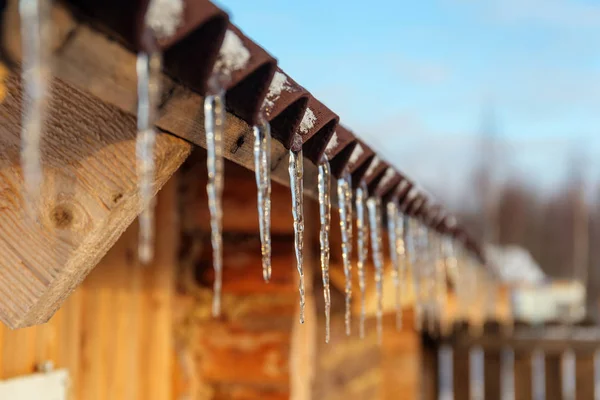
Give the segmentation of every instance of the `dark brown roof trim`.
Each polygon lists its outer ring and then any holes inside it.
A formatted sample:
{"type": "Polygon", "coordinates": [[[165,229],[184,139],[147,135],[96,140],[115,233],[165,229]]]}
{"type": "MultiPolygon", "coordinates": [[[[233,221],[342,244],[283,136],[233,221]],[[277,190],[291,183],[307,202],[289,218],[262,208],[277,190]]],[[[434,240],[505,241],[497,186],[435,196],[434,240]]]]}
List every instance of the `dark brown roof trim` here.
{"type": "Polygon", "coordinates": [[[233,113],[252,126],[258,124],[259,120],[259,116],[262,110],[263,104],[277,67],[277,62],[273,57],[241,32],[238,28],[230,24],[226,35],[236,35],[241,41],[245,49],[250,53],[250,57],[246,65],[242,68],[238,70],[232,71],[225,85],[227,90],[226,97],[226,105],[233,113]]]}
{"type": "Polygon", "coordinates": [[[273,137],[282,143],[287,149],[291,148],[293,134],[296,132],[304,114],[308,104],[309,95],[308,91],[301,86],[280,69],[277,69],[273,78],[282,86],[280,90],[268,91],[263,106],[263,110],[271,126],[271,130],[273,137]]]}
{"type": "Polygon", "coordinates": [[[348,129],[340,124],[339,123],[336,129],[325,149],[325,156],[330,160],[331,172],[337,178],[341,177],[347,169],[350,158],[353,151],[357,144],[354,134],[348,129]]]}
{"type": "MultiPolygon", "coordinates": [[[[320,162],[324,154],[326,146],[336,129],[339,119],[340,118],[322,103],[310,95],[305,113],[296,132],[302,137],[302,146],[305,156],[311,161],[316,164],[320,162]]],[[[296,151],[295,144],[293,142],[292,149],[296,151]]]]}

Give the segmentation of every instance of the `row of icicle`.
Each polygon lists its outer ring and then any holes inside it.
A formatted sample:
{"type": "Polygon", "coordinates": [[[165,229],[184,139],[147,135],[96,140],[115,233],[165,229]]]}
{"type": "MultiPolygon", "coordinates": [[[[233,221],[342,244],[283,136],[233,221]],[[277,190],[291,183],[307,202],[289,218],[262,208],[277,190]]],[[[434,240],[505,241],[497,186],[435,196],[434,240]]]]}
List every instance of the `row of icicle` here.
{"type": "MultiPolygon", "coordinates": [[[[22,143],[22,163],[26,195],[30,205],[39,199],[42,176],[40,143],[48,100],[51,69],[48,40],[51,24],[50,11],[51,1],[35,0],[20,0],[19,6],[22,34],[24,98],[22,143]]],[[[356,210],[357,266],[361,299],[359,335],[364,338],[365,309],[365,266],[368,254],[369,230],[376,285],[378,337],[382,334],[384,260],[383,255],[381,198],[370,197],[364,182],[358,183],[353,200],[351,175],[347,172],[337,182],[338,204],[342,237],[342,255],[345,278],[345,322],[347,335],[351,332],[353,201],[356,210]]],[[[154,232],[154,150],[156,138],[155,124],[159,114],[158,106],[161,94],[162,54],[157,47],[149,51],[140,52],[137,57],[137,128],[136,151],[140,200],[142,211],[139,218],[140,231],[138,247],[139,259],[143,264],[153,260],[154,232]]],[[[215,275],[214,284],[213,315],[218,316],[221,310],[222,254],[223,141],[225,120],[225,91],[222,86],[228,77],[216,67],[209,81],[209,90],[204,105],[208,179],[207,188],[215,275]]],[[[406,291],[407,265],[423,265],[413,277],[414,287],[419,289],[425,271],[436,270],[427,259],[431,232],[424,226],[401,216],[393,202],[386,205],[388,217],[388,232],[396,297],[397,326],[401,328],[401,293],[406,291]]],[[[270,201],[271,188],[270,169],[270,148],[271,136],[268,122],[263,116],[254,128],[254,155],[256,176],[263,276],[266,282],[271,278],[270,201]]],[[[300,311],[300,322],[304,322],[305,297],[303,263],[304,223],[303,200],[303,168],[302,137],[296,133],[293,138],[294,144],[289,153],[289,169],[297,267],[299,275],[300,311]]],[[[324,159],[318,166],[318,185],[321,227],[320,244],[327,326],[325,339],[329,340],[330,299],[329,284],[329,250],[331,173],[328,160],[324,159]]],[[[156,23],[149,15],[159,15],[161,9],[182,11],[181,0],[152,0],[144,22],[158,41],[173,33],[181,21],[171,18],[170,26],[163,21],[156,23]]],[[[417,290],[417,304],[430,299],[428,294],[431,288],[417,290]]]]}
{"type": "MultiPolygon", "coordinates": [[[[423,328],[423,311],[429,316],[429,331],[437,318],[441,329],[441,313],[446,301],[446,284],[450,273],[457,275],[456,286],[459,301],[468,305],[477,282],[469,268],[459,273],[459,254],[450,238],[441,236],[417,221],[402,214],[394,201],[385,205],[393,283],[397,330],[402,328],[402,302],[411,278],[415,303],[415,322],[418,329],[423,328]]],[[[42,186],[41,139],[49,99],[51,68],[48,40],[51,36],[50,1],[36,0],[19,0],[23,54],[22,77],[24,87],[21,156],[27,207],[33,212],[42,186]]],[[[345,280],[345,329],[348,336],[351,332],[353,221],[356,220],[357,270],[360,294],[359,337],[365,337],[366,293],[365,265],[368,257],[369,231],[373,263],[375,268],[377,334],[380,341],[382,336],[384,260],[383,255],[381,198],[370,197],[364,182],[359,182],[353,196],[351,176],[346,172],[336,183],[342,242],[342,257],[345,280]],[[353,205],[357,215],[353,219],[353,205]]],[[[139,260],[145,264],[153,259],[154,224],[153,203],[154,152],[163,55],[157,50],[139,53],[137,59],[138,92],[136,153],[142,211],[140,215],[139,260]]],[[[221,309],[222,249],[223,136],[225,120],[225,103],[223,83],[227,79],[215,70],[204,103],[208,177],[207,192],[209,201],[213,265],[215,270],[213,315],[219,315],[221,309]]],[[[270,127],[263,116],[254,130],[254,155],[257,190],[263,276],[266,282],[271,278],[270,202],[271,188],[270,127]]],[[[327,343],[330,338],[329,242],[331,213],[331,175],[328,159],[318,164],[318,190],[320,221],[320,258],[324,290],[327,343]]],[[[295,238],[295,252],[299,276],[300,308],[300,322],[304,322],[304,296],[303,250],[304,232],[303,207],[303,156],[301,150],[289,153],[289,168],[295,238]]],[[[439,398],[452,399],[452,350],[442,345],[439,355],[439,398]]],[[[509,348],[502,352],[502,400],[514,400],[514,353],[509,348]]],[[[470,358],[472,368],[471,391],[474,399],[483,398],[483,351],[477,347],[471,351],[470,358]]],[[[537,351],[533,360],[534,399],[545,399],[543,352],[537,351]]],[[[158,39],[173,32],[175,27],[154,26],[146,21],[158,39]]],[[[181,10],[181,0],[153,0],[150,5],[166,6],[181,10]]],[[[569,376],[574,360],[571,353],[565,353],[563,373],[569,376]]],[[[568,379],[566,398],[574,397],[573,379],[568,379]]],[[[301,136],[296,134],[294,140],[299,141],[294,148],[301,148],[301,136]]],[[[595,372],[600,370],[600,359],[595,357],[595,372]]],[[[595,383],[600,380],[597,372],[595,383]]]]}

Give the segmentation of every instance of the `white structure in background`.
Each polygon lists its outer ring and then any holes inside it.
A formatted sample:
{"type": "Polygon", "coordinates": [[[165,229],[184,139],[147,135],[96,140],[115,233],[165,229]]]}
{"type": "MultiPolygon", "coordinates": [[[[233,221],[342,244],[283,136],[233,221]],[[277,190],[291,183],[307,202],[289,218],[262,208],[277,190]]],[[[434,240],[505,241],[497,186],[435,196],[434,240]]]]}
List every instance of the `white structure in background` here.
{"type": "Polygon", "coordinates": [[[489,263],[499,278],[504,282],[512,284],[522,284],[539,285],[543,283],[546,278],[542,270],[527,250],[514,245],[503,247],[492,245],[486,245],[486,256],[489,263]]]}
{"type": "Polygon", "coordinates": [[[54,371],[38,373],[19,377],[7,380],[0,380],[0,399],[5,400],[67,400],[69,388],[69,375],[67,370],[62,369],[54,371]]]}
{"type": "Polygon", "coordinates": [[[568,323],[574,323],[581,320],[585,317],[586,287],[580,282],[573,280],[549,280],[542,271],[540,267],[526,250],[517,246],[498,247],[489,244],[486,248],[486,255],[489,263],[501,280],[511,286],[513,315],[514,319],[534,323],[542,323],[548,321],[558,321],[568,323]]]}

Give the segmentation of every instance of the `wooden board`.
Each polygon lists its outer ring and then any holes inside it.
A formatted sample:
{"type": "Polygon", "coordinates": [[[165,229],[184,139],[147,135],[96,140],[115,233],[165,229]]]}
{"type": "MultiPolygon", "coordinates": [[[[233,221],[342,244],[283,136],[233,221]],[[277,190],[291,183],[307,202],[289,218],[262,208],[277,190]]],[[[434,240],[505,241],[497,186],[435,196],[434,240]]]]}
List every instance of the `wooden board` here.
{"type": "Polygon", "coordinates": [[[70,400],[92,400],[113,399],[117,400],[148,399],[162,400],[174,397],[173,372],[175,367],[173,326],[174,296],[178,236],[175,191],[177,186],[174,182],[167,184],[158,196],[157,221],[161,227],[157,237],[156,258],[152,264],[145,266],[138,264],[135,257],[137,238],[137,228],[135,224],[126,231],[94,270],[47,324],[13,331],[0,325],[0,379],[9,379],[33,373],[39,364],[50,361],[58,368],[67,368],[70,378],[70,400]]]}
{"type": "MultiPolygon", "coordinates": [[[[24,203],[20,162],[20,84],[17,76],[11,73],[5,82],[8,94],[0,106],[0,276],[0,320],[11,327],[16,328],[42,323],[48,320],[67,297],[104,255],[141,210],[137,189],[137,177],[135,155],[135,118],[59,80],[53,80],[53,94],[42,144],[43,182],[41,200],[33,214],[27,213],[24,203]]],[[[154,156],[156,161],[154,192],[158,191],[189,154],[191,145],[181,139],[161,133],[157,139],[154,156]]]]}

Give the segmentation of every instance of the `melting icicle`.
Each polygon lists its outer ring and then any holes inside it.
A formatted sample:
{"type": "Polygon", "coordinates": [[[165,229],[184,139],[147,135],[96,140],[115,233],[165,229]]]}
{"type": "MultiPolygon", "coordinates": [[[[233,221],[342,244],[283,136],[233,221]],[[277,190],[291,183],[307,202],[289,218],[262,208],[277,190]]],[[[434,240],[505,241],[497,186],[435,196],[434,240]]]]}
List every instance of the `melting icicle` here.
{"type": "Polygon", "coordinates": [[[349,173],[346,173],[337,181],[338,204],[342,242],[342,255],[345,280],[345,325],[346,335],[350,335],[351,331],[351,309],[352,287],[351,271],[352,271],[351,261],[352,247],[352,202],[351,177],[349,173]]]}
{"type": "Polygon", "coordinates": [[[395,291],[395,300],[396,326],[397,330],[401,330],[402,320],[402,315],[400,285],[400,252],[397,233],[398,208],[395,202],[391,201],[386,204],[387,212],[387,223],[390,257],[392,264],[392,274],[395,291]]]}
{"type": "Polygon", "coordinates": [[[453,348],[446,344],[440,346],[438,350],[438,377],[439,381],[438,398],[441,400],[453,400],[454,396],[453,379],[453,348]]]}
{"type": "Polygon", "coordinates": [[[208,177],[207,190],[210,214],[211,240],[213,251],[213,266],[215,273],[212,312],[213,316],[219,316],[221,311],[222,267],[222,202],[224,162],[223,157],[223,133],[225,117],[225,97],[223,88],[214,87],[212,93],[206,96],[204,104],[205,126],[207,149],[207,163],[208,177]]]}
{"type": "Polygon", "coordinates": [[[271,236],[270,231],[271,219],[271,140],[270,125],[266,119],[262,117],[259,124],[253,128],[255,137],[254,146],[254,153],[255,173],[257,188],[257,198],[259,221],[263,275],[264,280],[268,282],[271,277],[271,236]]]}
{"type": "Polygon", "coordinates": [[[531,363],[532,361],[532,400],[545,400],[546,396],[545,390],[546,386],[545,377],[545,356],[543,351],[538,349],[533,352],[531,363]]]}
{"type": "Polygon", "coordinates": [[[356,214],[357,236],[357,246],[358,260],[357,264],[359,284],[359,289],[361,293],[361,297],[359,335],[361,339],[365,336],[366,302],[366,291],[365,264],[367,261],[368,251],[369,228],[368,224],[366,207],[367,195],[367,187],[363,180],[356,190],[355,195],[356,214]]]}
{"type": "Polygon", "coordinates": [[[381,220],[381,199],[374,197],[369,197],[367,203],[371,236],[371,243],[373,263],[375,268],[375,281],[376,287],[377,309],[376,313],[377,321],[377,331],[379,343],[382,341],[383,329],[383,264],[382,243],[381,220]]]}
{"type": "Polygon", "coordinates": [[[136,64],[138,83],[137,133],[136,142],[136,152],[138,172],[138,182],[142,211],[139,217],[139,230],[138,255],[140,262],[145,264],[152,261],[154,249],[154,213],[153,184],[155,168],[153,152],[156,139],[155,123],[157,116],[157,110],[160,93],[160,79],[162,60],[160,52],[139,53],[136,64]]]}
{"type": "MultiPolygon", "coordinates": [[[[154,158],[154,149],[156,138],[155,122],[158,117],[158,106],[160,98],[160,84],[162,64],[162,53],[155,48],[150,52],[142,52],[138,54],[136,66],[138,82],[138,97],[136,151],[138,174],[138,184],[142,211],[139,217],[138,259],[144,264],[151,262],[154,255],[154,210],[153,185],[155,169],[154,158]]],[[[157,39],[163,39],[173,35],[182,21],[183,5],[182,0],[152,0],[148,5],[148,9],[144,21],[145,25],[157,39]]]]}
{"type": "Polygon", "coordinates": [[[423,306],[421,296],[421,286],[422,262],[423,253],[422,244],[423,240],[420,227],[417,220],[413,218],[409,218],[407,226],[405,230],[406,234],[407,252],[410,259],[410,274],[412,278],[412,285],[414,297],[414,313],[415,327],[419,332],[422,328],[422,320],[423,306]]]}
{"type": "Polygon", "coordinates": [[[326,336],[325,341],[329,344],[330,334],[330,310],[331,306],[329,280],[329,268],[330,252],[329,237],[331,212],[330,189],[331,174],[329,163],[326,158],[318,165],[318,191],[321,228],[320,233],[320,258],[321,264],[325,305],[326,329],[326,336]]]}
{"type": "Polygon", "coordinates": [[[561,363],[562,393],[562,400],[575,400],[576,396],[576,359],[574,351],[571,349],[567,349],[562,355],[561,363]]]}
{"type": "Polygon", "coordinates": [[[406,286],[406,269],[407,267],[406,250],[404,235],[405,224],[403,215],[398,210],[395,224],[395,235],[396,239],[395,244],[395,248],[398,259],[397,288],[397,300],[399,303],[396,324],[397,322],[397,329],[402,329],[402,300],[407,291],[406,286]]]}
{"type": "Polygon", "coordinates": [[[504,348],[501,352],[501,374],[500,378],[501,388],[501,400],[515,400],[514,372],[514,353],[513,349],[509,348],[504,348]]]}
{"type": "Polygon", "coordinates": [[[26,204],[30,212],[35,211],[35,206],[39,199],[42,182],[41,143],[44,122],[49,96],[50,62],[49,45],[47,41],[51,39],[50,24],[50,1],[34,0],[19,0],[19,10],[21,21],[21,29],[23,56],[22,76],[24,88],[23,102],[21,164],[24,180],[24,188],[26,196],[26,204]]]}
{"type": "Polygon", "coordinates": [[[484,394],[485,383],[484,376],[484,350],[478,346],[470,349],[469,352],[469,366],[470,388],[470,400],[484,400],[484,394]]]}
{"type": "Polygon", "coordinates": [[[295,134],[294,141],[297,145],[292,148],[299,148],[299,151],[290,150],[289,155],[289,168],[290,184],[292,199],[292,211],[294,222],[295,246],[295,251],[297,266],[299,277],[300,311],[300,323],[304,323],[305,290],[304,285],[303,258],[304,226],[303,199],[303,154],[301,146],[301,137],[295,134]]]}

